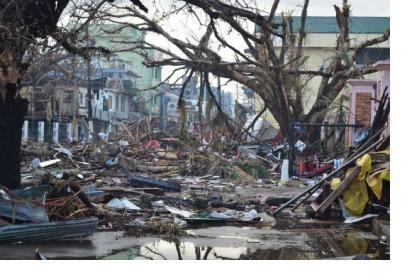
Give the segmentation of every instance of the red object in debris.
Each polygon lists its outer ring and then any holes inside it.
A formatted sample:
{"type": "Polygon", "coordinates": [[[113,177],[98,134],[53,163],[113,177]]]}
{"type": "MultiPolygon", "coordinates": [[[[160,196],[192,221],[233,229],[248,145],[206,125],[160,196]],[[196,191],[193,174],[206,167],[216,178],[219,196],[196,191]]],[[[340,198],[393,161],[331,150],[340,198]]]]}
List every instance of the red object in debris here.
{"type": "Polygon", "coordinates": [[[320,175],[332,169],[333,165],[331,163],[327,163],[322,166],[318,168],[313,170],[306,174],[304,174],[304,177],[308,178],[320,175]]]}
{"type": "Polygon", "coordinates": [[[299,170],[300,174],[304,174],[303,173],[305,170],[305,163],[304,162],[300,162],[299,165],[299,170]]]}
{"type": "Polygon", "coordinates": [[[275,136],[272,140],[272,145],[277,145],[281,143],[282,139],[282,134],[280,130],[279,130],[275,136]]]}
{"type": "Polygon", "coordinates": [[[272,215],[278,208],[278,206],[271,206],[271,208],[270,208],[272,215]]]}
{"type": "Polygon", "coordinates": [[[160,148],[160,142],[157,140],[151,140],[145,144],[145,148],[148,149],[149,149],[152,148],[150,149],[160,148]]]}

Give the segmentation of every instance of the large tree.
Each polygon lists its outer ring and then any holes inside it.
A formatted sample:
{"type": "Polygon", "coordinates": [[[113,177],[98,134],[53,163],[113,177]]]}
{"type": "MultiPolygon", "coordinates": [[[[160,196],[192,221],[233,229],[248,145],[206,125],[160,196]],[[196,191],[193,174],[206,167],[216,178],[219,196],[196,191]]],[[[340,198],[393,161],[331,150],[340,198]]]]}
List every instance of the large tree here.
{"type": "MultiPolygon", "coordinates": [[[[189,77],[195,72],[205,79],[211,74],[237,82],[249,88],[258,94],[279,124],[283,134],[287,136],[287,129],[290,121],[321,122],[325,116],[324,112],[337,97],[346,84],[347,79],[358,78],[376,71],[372,66],[356,66],[357,57],[363,49],[387,41],[390,35],[389,29],[379,37],[360,42],[356,42],[349,37],[349,25],[350,7],[347,0],[343,0],[341,7],[334,5],[335,17],[339,30],[333,57],[323,61],[323,69],[307,69],[307,57],[304,52],[305,41],[307,37],[305,27],[309,8],[309,0],[304,0],[301,10],[299,28],[295,28],[292,15],[277,12],[280,0],[273,0],[269,10],[259,10],[256,1],[220,0],[181,0],[179,1],[154,1],[159,8],[162,4],[172,9],[165,13],[157,13],[152,16],[142,13],[136,9],[119,5],[115,6],[116,13],[105,13],[113,22],[128,26],[158,35],[156,39],[141,46],[138,42],[123,42],[129,44],[129,49],[154,49],[164,54],[163,59],[154,59],[147,57],[146,64],[153,67],[162,66],[173,66],[178,70],[187,69],[191,71],[189,77]],[[179,32],[173,33],[165,23],[172,21],[172,17],[186,18],[191,17],[188,27],[196,33],[183,37],[179,32]],[[303,101],[307,83],[313,78],[320,78],[320,83],[313,106],[306,108],[303,101]],[[233,32],[239,37],[246,49],[230,41],[233,32]],[[158,38],[166,39],[172,47],[157,44],[158,38]],[[255,25],[261,31],[255,34],[255,25]],[[231,55],[227,55],[222,49],[229,51],[231,55]],[[133,20],[123,21],[124,17],[133,20]]],[[[206,86],[207,82],[201,83],[206,86]]]]}
{"type": "MultiPolygon", "coordinates": [[[[85,46],[76,40],[76,34],[80,34],[94,17],[97,12],[109,3],[116,2],[112,0],[103,0],[97,1],[83,0],[0,0],[0,91],[1,95],[0,102],[0,185],[4,185],[10,188],[17,188],[20,184],[20,148],[22,127],[29,102],[18,95],[21,80],[33,60],[33,53],[43,53],[50,49],[61,47],[69,52],[89,58],[91,51],[104,50],[97,47],[90,48],[85,46]],[[59,22],[66,9],[70,9],[66,16],[77,19],[78,24],[75,32],[64,29],[59,26],[59,22]]],[[[148,10],[137,0],[130,1],[146,12],[148,10]]]]}

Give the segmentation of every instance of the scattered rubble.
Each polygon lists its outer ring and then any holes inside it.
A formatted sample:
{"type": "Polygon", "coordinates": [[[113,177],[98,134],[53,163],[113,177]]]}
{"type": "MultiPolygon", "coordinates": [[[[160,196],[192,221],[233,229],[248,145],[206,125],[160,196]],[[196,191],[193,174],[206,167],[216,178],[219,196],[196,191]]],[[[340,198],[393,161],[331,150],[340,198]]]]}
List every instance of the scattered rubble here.
{"type": "MultiPolygon", "coordinates": [[[[366,223],[369,219],[389,217],[389,138],[382,135],[388,114],[379,111],[376,115],[376,121],[362,145],[349,155],[341,155],[336,159],[324,159],[321,164],[297,177],[293,176],[283,181],[289,163],[284,157],[288,151],[286,143],[277,145],[236,145],[235,149],[216,152],[209,143],[183,138],[165,131],[155,132],[141,130],[140,124],[121,124],[120,129],[117,133],[102,136],[90,143],[72,143],[68,145],[26,142],[22,146],[22,189],[12,191],[0,185],[0,242],[7,242],[80,238],[98,231],[120,230],[131,236],[153,235],[172,240],[188,235],[187,230],[200,227],[217,226],[235,226],[266,227],[275,223],[274,217],[280,219],[295,218],[300,219],[311,218],[331,220],[347,224],[366,223]],[[292,212],[301,205],[306,205],[305,213],[298,211],[292,212]],[[293,211],[282,211],[290,207],[293,211]]],[[[261,243],[259,239],[248,238],[247,243],[261,243]]],[[[299,140],[296,148],[306,147],[299,140]]]]}

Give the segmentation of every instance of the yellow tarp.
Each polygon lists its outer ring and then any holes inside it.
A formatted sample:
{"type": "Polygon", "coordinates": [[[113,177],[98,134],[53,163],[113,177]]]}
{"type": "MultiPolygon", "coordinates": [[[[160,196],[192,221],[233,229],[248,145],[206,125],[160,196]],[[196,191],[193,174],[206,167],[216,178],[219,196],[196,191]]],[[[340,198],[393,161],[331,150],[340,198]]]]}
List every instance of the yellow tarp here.
{"type": "Polygon", "coordinates": [[[331,187],[332,191],[336,190],[336,189],[341,183],[341,179],[337,177],[336,177],[332,179],[331,183],[331,187]]]}
{"type": "MultiPolygon", "coordinates": [[[[341,179],[337,177],[336,177],[332,179],[331,184],[331,189],[334,191],[341,183],[341,179]]],[[[354,168],[349,168],[346,172],[345,177],[348,177],[352,172],[354,168]]]]}
{"type": "Polygon", "coordinates": [[[360,173],[359,174],[357,179],[361,181],[364,180],[366,175],[371,169],[372,160],[369,154],[366,154],[356,161],[356,165],[360,167],[361,167],[360,173]]]}
{"type": "MultiPolygon", "coordinates": [[[[362,216],[364,210],[369,200],[367,189],[367,184],[380,201],[382,193],[382,186],[383,180],[390,180],[390,170],[386,168],[378,170],[372,172],[372,159],[370,155],[366,154],[356,161],[357,166],[362,167],[358,176],[343,193],[343,201],[344,205],[351,215],[358,216],[362,216]]],[[[340,178],[334,178],[331,183],[331,187],[333,191],[339,186],[341,182],[340,178]]],[[[352,172],[353,168],[350,168],[346,173],[346,178],[352,172]]],[[[378,153],[390,154],[390,151],[386,150],[378,153]]]]}
{"type": "Polygon", "coordinates": [[[360,181],[357,179],[351,183],[343,193],[343,203],[344,205],[351,215],[356,216],[362,216],[364,210],[367,204],[369,199],[367,190],[367,186],[365,181],[360,181]]]}
{"type": "Polygon", "coordinates": [[[368,185],[378,199],[380,200],[382,195],[382,186],[383,180],[390,181],[390,171],[388,170],[380,170],[375,172],[368,175],[366,179],[366,181],[368,185]]]}

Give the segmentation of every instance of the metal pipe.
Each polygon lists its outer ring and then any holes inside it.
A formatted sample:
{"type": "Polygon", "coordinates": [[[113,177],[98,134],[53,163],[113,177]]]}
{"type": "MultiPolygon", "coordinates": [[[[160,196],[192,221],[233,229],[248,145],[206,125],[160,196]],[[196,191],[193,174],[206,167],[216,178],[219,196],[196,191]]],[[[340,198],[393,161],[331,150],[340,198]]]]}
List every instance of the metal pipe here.
{"type": "Polygon", "coordinates": [[[297,123],[292,124],[295,126],[313,127],[363,127],[362,125],[348,124],[311,124],[297,123]]]}
{"type": "Polygon", "coordinates": [[[289,124],[288,141],[288,147],[289,145],[288,151],[288,155],[289,163],[288,168],[289,178],[291,179],[293,175],[293,171],[294,157],[293,159],[294,151],[294,124],[293,122],[289,124]]]}

